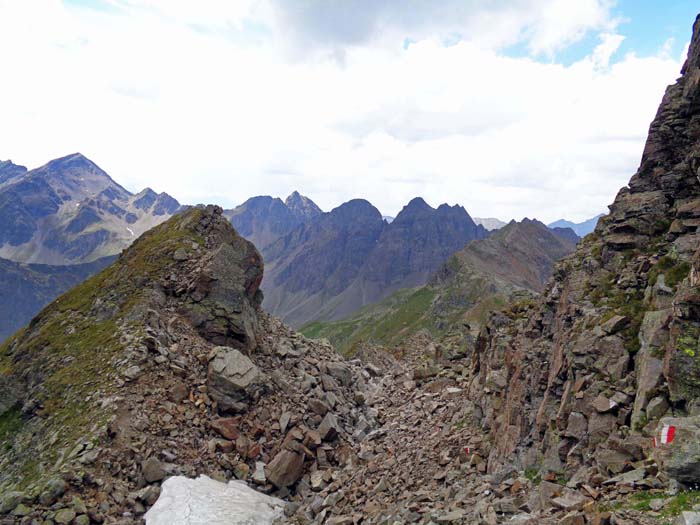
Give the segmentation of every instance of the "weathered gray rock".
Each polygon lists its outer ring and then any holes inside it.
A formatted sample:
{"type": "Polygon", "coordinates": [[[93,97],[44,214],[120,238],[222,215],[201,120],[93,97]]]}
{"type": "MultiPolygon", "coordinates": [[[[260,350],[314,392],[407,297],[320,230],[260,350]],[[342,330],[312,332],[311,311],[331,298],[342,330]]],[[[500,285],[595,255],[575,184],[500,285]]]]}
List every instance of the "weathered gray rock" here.
{"type": "Polygon", "coordinates": [[[650,401],[647,407],[646,412],[648,420],[652,420],[657,419],[663,416],[668,410],[670,406],[668,402],[665,397],[661,396],[657,396],[650,401]]]}
{"type": "Polygon", "coordinates": [[[74,520],[76,516],[76,512],[72,509],[61,509],[55,514],[54,520],[57,524],[62,525],[68,525],[74,520]]]}
{"type": "Polygon", "coordinates": [[[672,312],[670,310],[650,311],[645,313],[639,332],[640,349],[636,358],[636,370],[637,388],[632,417],[632,423],[633,427],[637,426],[654,392],[663,380],[663,365],[661,348],[665,345],[669,337],[668,326],[672,312]]]}
{"type": "Polygon", "coordinates": [[[686,484],[700,483],[700,416],[680,418],[664,418],[660,420],[655,436],[658,445],[655,451],[655,456],[661,470],[670,478],[686,484]],[[675,427],[673,442],[663,444],[662,435],[665,427],[675,427]]]}
{"type": "Polygon", "coordinates": [[[220,346],[213,349],[210,356],[207,379],[211,396],[224,407],[228,406],[250,397],[255,398],[264,388],[264,377],[256,365],[246,356],[234,348],[220,346]]]}
{"type": "Polygon", "coordinates": [[[320,425],[319,424],[318,432],[322,440],[329,441],[335,438],[339,433],[341,429],[337,420],[334,414],[328,412],[323,419],[320,425]]]}
{"type": "Polygon", "coordinates": [[[629,322],[629,318],[625,316],[619,315],[615,315],[607,321],[601,325],[602,330],[609,335],[616,333],[626,326],[629,322]]]}
{"type": "Polygon", "coordinates": [[[342,385],[347,386],[351,384],[352,380],[352,372],[348,366],[339,362],[334,363],[328,363],[326,367],[330,375],[339,381],[342,385]]]}
{"type": "Polygon", "coordinates": [[[165,478],[166,474],[167,474],[161,462],[156,459],[155,457],[151,457],[142,463],[142,469],[143,475],[145,480],[149,483],[160,481],[165,478]]]}
{"type": "Polygon", "coordinates": [[[692,511],[683,511],[676,519],[674,522],[674,525],[700,525],[700,512],[692,511]]]}

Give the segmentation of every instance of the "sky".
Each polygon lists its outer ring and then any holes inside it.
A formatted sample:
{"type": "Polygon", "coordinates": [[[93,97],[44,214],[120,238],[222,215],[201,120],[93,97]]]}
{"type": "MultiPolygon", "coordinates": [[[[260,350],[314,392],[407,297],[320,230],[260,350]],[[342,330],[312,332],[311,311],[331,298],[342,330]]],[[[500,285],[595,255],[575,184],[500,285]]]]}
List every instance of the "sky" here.
{"type": "Polygon", "coordinates": [[[0,0],[0,158],[35,168],[54,158],[80,151],[133,192],[147,186],[171,194],[183,203],[217,203],[229,208],[255,195],[285,196],[298,189],[327,211],[352,198],[366,198],[385,215],[396,215],[412,197],[421,196],[431,204],[460,204],[476,217],[584,220],[604,211],[637,168],[648,129],[666,87],[678,77],[698,9],[692,1],[612,0],[336,0],[0,0]]]}

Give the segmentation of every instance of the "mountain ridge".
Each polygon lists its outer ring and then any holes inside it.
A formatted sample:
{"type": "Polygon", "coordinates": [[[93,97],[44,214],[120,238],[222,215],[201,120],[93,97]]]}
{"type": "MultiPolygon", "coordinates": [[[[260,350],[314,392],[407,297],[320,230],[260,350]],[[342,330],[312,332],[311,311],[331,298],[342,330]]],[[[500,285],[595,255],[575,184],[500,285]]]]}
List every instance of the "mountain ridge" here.
{"type": "Polygon", "coordinates": [[[311,221],[302,224],[263,250],[268,268],[263,286],[266,294],[265,307],[294,326],[300,326],[312,320],[340,318],[363,306],[381,299],[399,289],[423,284],[434,270],[450,255],[473,239],[487,237],[487,231],[474,223],[463,207],[443,204],[436,209],[431,207],[420,197],[411,200],[390,224],[386,222],[379,211],[366,200],[354,199],[311,221]]]}
{"type": "Polygon", "coordinates": [[[0,234],[0,257],[19,262],[50,264],[68,264],[89,262],[104,256],[115,255],[143,232],[181,209],[179,203],[165,193],[156,196],[146,205],[150,192],[133,195],[116,182],[103,170],[79,152],[50,161],[37,169],[19,172],[0,185],[0,220],[6,226],[0,234]]]}

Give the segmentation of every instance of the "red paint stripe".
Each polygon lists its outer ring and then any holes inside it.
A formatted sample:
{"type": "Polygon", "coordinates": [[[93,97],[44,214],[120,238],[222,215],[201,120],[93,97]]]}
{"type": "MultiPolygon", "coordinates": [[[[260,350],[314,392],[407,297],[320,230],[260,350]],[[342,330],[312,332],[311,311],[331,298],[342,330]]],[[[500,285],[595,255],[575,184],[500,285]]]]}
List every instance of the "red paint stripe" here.
{"type": "Polygon", "coordinates": [[[668,431],[667,441],[666,442],[670,444],[674,440],[676,428],[675,426],[669,426],[668,431]]]}

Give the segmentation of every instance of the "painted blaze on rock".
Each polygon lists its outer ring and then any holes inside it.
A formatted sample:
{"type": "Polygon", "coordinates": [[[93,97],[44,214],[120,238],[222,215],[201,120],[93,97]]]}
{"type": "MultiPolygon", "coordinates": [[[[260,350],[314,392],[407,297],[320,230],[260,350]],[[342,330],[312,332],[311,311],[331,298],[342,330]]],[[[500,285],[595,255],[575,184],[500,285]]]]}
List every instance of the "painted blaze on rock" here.
{"type": "Polygon", "coordinates": [[[655,436],[656,444],[655,455],[661,469],[671,478],[685,484],[691,484],[700,483],[700,416],[679,418],[663,418],[659,424],[655,436]]]}

